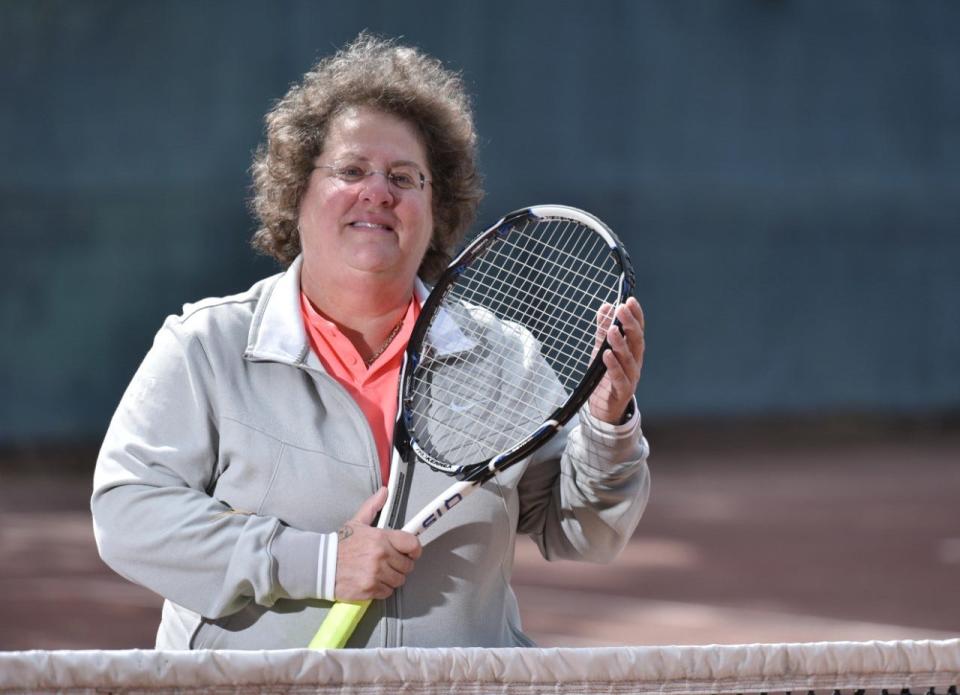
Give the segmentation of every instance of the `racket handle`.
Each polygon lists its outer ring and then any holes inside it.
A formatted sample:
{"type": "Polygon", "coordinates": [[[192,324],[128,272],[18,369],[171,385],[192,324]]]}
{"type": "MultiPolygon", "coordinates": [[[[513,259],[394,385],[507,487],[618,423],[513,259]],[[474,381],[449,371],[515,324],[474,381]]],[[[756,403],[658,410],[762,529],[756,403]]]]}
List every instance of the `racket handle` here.
{"type": "Polygon", "coordinates": [[[331,608],[315,636],[308,645],[310,649],[339,649],[344,647],[356,628],[372,600],[364,600],[362,601],[338,601],[331,608]]]}

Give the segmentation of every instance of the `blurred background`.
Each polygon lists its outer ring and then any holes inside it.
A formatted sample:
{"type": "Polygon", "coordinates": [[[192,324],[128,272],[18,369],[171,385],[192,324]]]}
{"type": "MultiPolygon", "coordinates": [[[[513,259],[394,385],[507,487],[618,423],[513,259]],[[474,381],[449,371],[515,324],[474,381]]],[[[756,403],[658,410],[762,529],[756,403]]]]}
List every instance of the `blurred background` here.
{"type": "Polygon", "coordinates": [[[113,409],[164,317],[200,297],[238,292],[278,268],[250,251],[249,172],[252,152],[263,139],[263,115],[312,64],[367,29],[415,44],[462,72],[475,102],[486,191],[477,228],[522,205],[563,202],[598,214],[623,238],[633,258],[649,330],[645,370],[638,396],[653,454],[654,489],[648,514],[624,556],[611,566],[546,565],[522,544],[515,579],[528,631],[543,645],[648,644],[935,637],[960,633],[960,252],[960,5],[950,2],[751,0],[721,2],[512,0],[319,2],[194,2],[3,0],[0,11],[0,649],[148,647],[159,617],[159,600],[106,570],[96,556],[87,509],[92,464],[113,409]]]}

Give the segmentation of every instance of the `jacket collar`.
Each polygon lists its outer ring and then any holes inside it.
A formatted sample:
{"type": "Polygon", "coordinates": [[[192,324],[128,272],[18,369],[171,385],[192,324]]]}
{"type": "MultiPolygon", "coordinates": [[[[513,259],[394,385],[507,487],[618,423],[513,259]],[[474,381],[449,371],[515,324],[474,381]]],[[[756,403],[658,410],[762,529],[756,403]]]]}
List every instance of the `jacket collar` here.
{"type": "MultiPolygon", "coordinates": [[[[300,276],[302,265],[302,256],[298,256],[285,272],[275,276],[275,281],[268,284],[257,304],[251,325],[244,357],[256,361],[275,361],[323,370],[321,363],[310,348],[300,309],[300,276]]],[[[440,311],[429,331],[430,342],[442,356],[473,349],[477,344],[463,332],[446,312],[440,311]]],[[[415,281],[415,294],[421,306],[426,302],[431,290],[417,277],[415,281]]]]}
{"type": "Polygon", "coordinates": [[[299,305],[300,277],[302,257],[298,256],[286,271],[276,276],[274,282],[268,283],[257,304],[249,332],[245,358],[257,361],[275,361],[302,365],[311,351],[299,305]]]}

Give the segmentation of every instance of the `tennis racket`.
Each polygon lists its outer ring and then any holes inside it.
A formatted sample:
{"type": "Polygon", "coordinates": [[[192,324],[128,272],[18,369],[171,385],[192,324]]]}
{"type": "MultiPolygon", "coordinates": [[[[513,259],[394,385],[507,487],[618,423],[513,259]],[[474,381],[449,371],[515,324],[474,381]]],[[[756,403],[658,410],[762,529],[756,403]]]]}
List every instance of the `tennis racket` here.
{"type": "MultiPolygon", "coordinates": [[[[606,371],[600,354],[609,347],[604,337],[615,309],[633,292],[634,276],[627,253],[613,232],[594,216],[574,208],[550,205],[527,208],[511,213],[481,234],[451,262],[425,302],[411,336],[402,365],[388,498],[377,526],[396,528],[408,465],[413,459],[459,479],[402,526],[402,530],[418,535],[449,513],[473,491],[547,442],[585,403],[606,371]]],[[[316,649],[344,647],[369,605],[370,600],[336,602],[309,646],[316,649]]]]}

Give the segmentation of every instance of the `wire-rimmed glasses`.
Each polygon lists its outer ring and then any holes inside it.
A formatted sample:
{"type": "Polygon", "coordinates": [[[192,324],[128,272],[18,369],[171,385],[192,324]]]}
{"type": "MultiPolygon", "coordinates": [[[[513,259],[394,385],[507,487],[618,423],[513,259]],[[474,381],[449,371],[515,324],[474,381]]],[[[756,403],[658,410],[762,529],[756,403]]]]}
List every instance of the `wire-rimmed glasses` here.
{"type": "Polygon", "coordinates": [[[376,170],[366,164],[360,163],[338,163],[329,165],[318,165],[314,167],[330,171],[332,176],[347,184],[355,184],[375,174],[382,175],[393,188],[400,191],[423,190],[426,184],[431,182],[416,165],[403,163],[391,167],[385,171],[376,170]]]}

